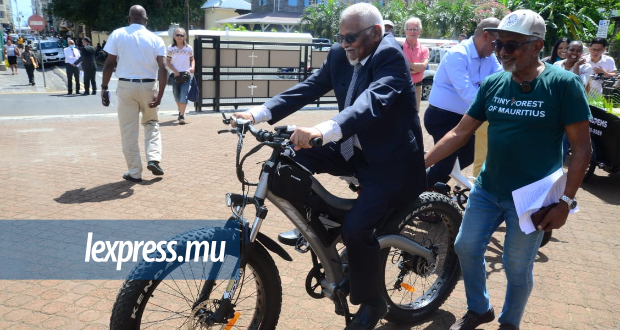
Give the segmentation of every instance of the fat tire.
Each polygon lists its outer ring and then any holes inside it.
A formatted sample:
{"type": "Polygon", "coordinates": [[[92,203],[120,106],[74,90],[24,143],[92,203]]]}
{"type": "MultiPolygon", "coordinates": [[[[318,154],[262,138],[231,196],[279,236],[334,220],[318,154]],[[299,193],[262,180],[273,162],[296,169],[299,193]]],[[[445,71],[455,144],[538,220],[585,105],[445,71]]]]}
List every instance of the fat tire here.
{"type": "MultiPolygon", "coordinates": [[[[140,329],[145,310],[153,296],[157,295],[159,285],[174,271],[185,263],[177,261],[171,266],[164,270],[159,280],[126,280],[120,289],[113,307],[110,323],[110,330],[135,330],[140,329]],[[141,295],[142,299],[138,304],[141,295]]],[[[273,259],[264,247],[257,242],[247,248],[248,253],[248,265],[244,280],[248,280],[248,276],[252,275],[249,270],[252,269],[258,282],[261,280],[264,296],[260,303],[265,310],[261,314],[258,326],[248,326],[247,329],[266,330],[275,329],[279,319],[282,301],[282,290],[279,272],[273,259]]],[[[240,231],[236,229],[214,228],[203,228],[190,231],[179,235],[172,239],[178,242],[195,241],[209,241],[216,235],[239,235],[240,231]]],[[[137,265],[128,278],[134,278],[146,272],[153,275],[167,266],[163,263],[149,263],[142,261],[137,265]]],[[[227,282],[227,280],[215,280],[201,281],[201,277],[186,281],[188,285],[197,281],[211,288],[217,287],[218,282],[227,282]]],[[[198,295],[197,291],[193,296],[182,297],[188,301],[182,300],[187,311],[187,302],[193,303],[198,295]]],[[[178,255],[184,255],[185,248],[184,243],[179,243],[176,250],[178,255]]],[[[169,327],[159,327],[155,326],[148,329],[168,329],[169,327]]],[[[240,283],[236,293],[237,295],[242,289],[243,283],[240,283]]],[[[220,329],[223,324],[215,324],[213,329],[220,329]]],[[[181,327],[186,330],[187,325],[181,327]]],[[[189,312],[186,313],[189,318],[189,312]]]]}
{"type": "MultiPolygon", "coordinates": [[[[443,258],[443,262],[432,276],[434,280],[431,285],[415,288],[413,301],[392,298],[398,293],[394,288],[392,276],[387,274],[387,267],[393,263],[393,254],[390,258],[388,251],[383,251],[384,280],[382,285],[384,297],[390,307],[385,319],[390,322],[401,325],[413,325],[421,322],[433,313],[443,304],[453,291],[460,277],[460,266],[454,247],[454,242],[458,233],[462,219],[462,214],[458,206],[447,196],[433,192],[423,192],[418,199],[402,211],[396,214],[388,220],[388,233],[403,235],[428,248],[430,244],[442,245],[439,254],[440,259],[443,258]],[[430,232],[434,228],[438,229],[443,237],[432,243],[432,236],[430,232]],[[409,235],[416,229],[420,229],[420,234],[409,235]],[[418,292],[417,288],[422,290],[425,292],[418,292]],[[421,233],[426,231],[426,235],[421,233]]],[[[420,286],[425,279],[421,276],[409,284],[416,286],[420,286]]],[[[419,275],[412,272],[414,276],[419,275]]]]}

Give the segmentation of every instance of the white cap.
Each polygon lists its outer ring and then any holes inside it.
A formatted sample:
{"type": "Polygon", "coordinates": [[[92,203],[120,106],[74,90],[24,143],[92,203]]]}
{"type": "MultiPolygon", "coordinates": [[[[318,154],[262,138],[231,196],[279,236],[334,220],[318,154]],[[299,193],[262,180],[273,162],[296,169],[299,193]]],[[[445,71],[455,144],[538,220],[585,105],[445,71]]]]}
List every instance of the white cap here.
{"type": "Polygon", "coordinates": [[[545,39],[546,28],[544,19],[539,15],[533,11],[528,9],[523,9],[521,10],[517,10],[504,17],[497,28],[485,28],[484,31],[495,32],[510,32],[524,35],[537,37],[541,39],[545,39]]]}
{"type": "Polygon", "coordinates": [[[393,27],[394,27],[394,25],[392,21],[390,20],[383,20],[383,25],[389,25],[393,27]]]}

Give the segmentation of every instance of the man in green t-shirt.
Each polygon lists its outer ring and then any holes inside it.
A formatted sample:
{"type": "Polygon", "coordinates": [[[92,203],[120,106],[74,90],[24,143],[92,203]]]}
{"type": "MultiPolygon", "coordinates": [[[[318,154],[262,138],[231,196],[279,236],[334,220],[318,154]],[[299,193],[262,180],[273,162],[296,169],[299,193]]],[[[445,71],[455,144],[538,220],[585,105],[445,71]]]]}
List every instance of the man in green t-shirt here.
{"type": "Polygon", "coordinates": [[[484,29],[497,34],[494,47],[505,71],[488,77],[481,85],[474,101],[460,123],[426,154],[426,167],[432,165],[466,143],[469,138],[484,121],[488,121],[488,152],[486,160],[471,192],[460,230],[455,243],[455,248],[460,260],[467,300],[467,313],[452,326],[450,330],[472,330],[495,319],[486,285],[486,267],[484,255],[492,234],[503,222],[507,223],[503,252],[503,264],[507,279],[507,288],[504,305],[499,317],[499,330],[518,330],[533,283],[533,265],[544,231],[561,228],[565,224],[569,211],[576,206],[575,197],[590,159],[589,121],[591,117],[583,86],[578,76],[539,61],[538,55],[544,46],[545,22],[539,15],[530,10],[518,10],[503,18],[498,27],[484,29]],[[566,185],[558,205],[552,208],[534,232],[526,234],[521,230],[512,195],[512,191],[539,180],[557,171],[562,165],[562,139],[564,132],[568,137],[573,155],[570,162],[566,185]]]}

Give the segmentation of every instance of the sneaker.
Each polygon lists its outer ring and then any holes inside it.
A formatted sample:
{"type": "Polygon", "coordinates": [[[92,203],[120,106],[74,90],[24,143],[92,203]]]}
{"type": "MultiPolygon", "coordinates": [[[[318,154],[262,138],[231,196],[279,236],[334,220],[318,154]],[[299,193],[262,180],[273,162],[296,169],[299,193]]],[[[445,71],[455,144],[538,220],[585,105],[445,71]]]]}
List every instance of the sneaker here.
{"type": "Polygon", "coordinates": [[[186,124],[184,116],[180,115],[179,114],[178,120],[180,125],[184,125],[186,124]]]}
{"type": "Polygon", "coordinates": [[[498,329],[499,330],[518,330],[518,328],[510,324],[501,324],[498,329]]]}
{"type": "Polygon", "coordinates": [[[493,321],[495,319],[493,307],[490,310],[483,314],[479,315],[471,311],[467,311],[467,312],[462,318],[457,320],[450,328],[450,330],[475,330],[479,325],[493,321]]]}

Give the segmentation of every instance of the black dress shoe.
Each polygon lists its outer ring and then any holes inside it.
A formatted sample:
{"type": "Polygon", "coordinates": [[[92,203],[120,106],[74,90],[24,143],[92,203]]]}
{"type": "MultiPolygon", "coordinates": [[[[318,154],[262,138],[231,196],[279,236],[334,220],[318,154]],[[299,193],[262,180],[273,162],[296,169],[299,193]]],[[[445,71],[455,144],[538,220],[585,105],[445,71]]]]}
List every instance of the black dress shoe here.
{"type": "Polygon", "coordinates": [[[291,246],[295,246],[301,236],[300,232],[296,229],[294,229],[289,231],[281,233],[278,236],[278,241],[283,244],[291,246]]]}
{"type": "Polygon", "coordinates": [[[149,169],[154,175],[158,175],[159,176],[164,175],[164,172],[162,168],[160,167],[159,162],[155,161],[149,161],[148,164],[147,169],[149,169]]]}
{"type": "Polygon", "coordinates": [[[95,91],[94,89],[91,94],[92,95],[96,95],[97,93],[96,89],[95,91]]]}
{"type": "Polygon", "coordinates": [[[350,323],[346,326],[345,330],[369,330],[374,329],[377,324],[387,313],[388,309],[386,303],[382,302],[379,306],[374,306],[366,304],[362,304],[350,323]]]}
{"type": "Polygon", "coordinates": [[[86,91],[83,93],[79,95],[86,96],[90,95],[90,92],[86,91]]]}
{"type": "Polygon", "coordinates": [[[126,172],[123,176],[123,179],[134,182],[142,182],[142,179],[140,178],[135,178],[131,176],[127,173],[126,172]]]}

